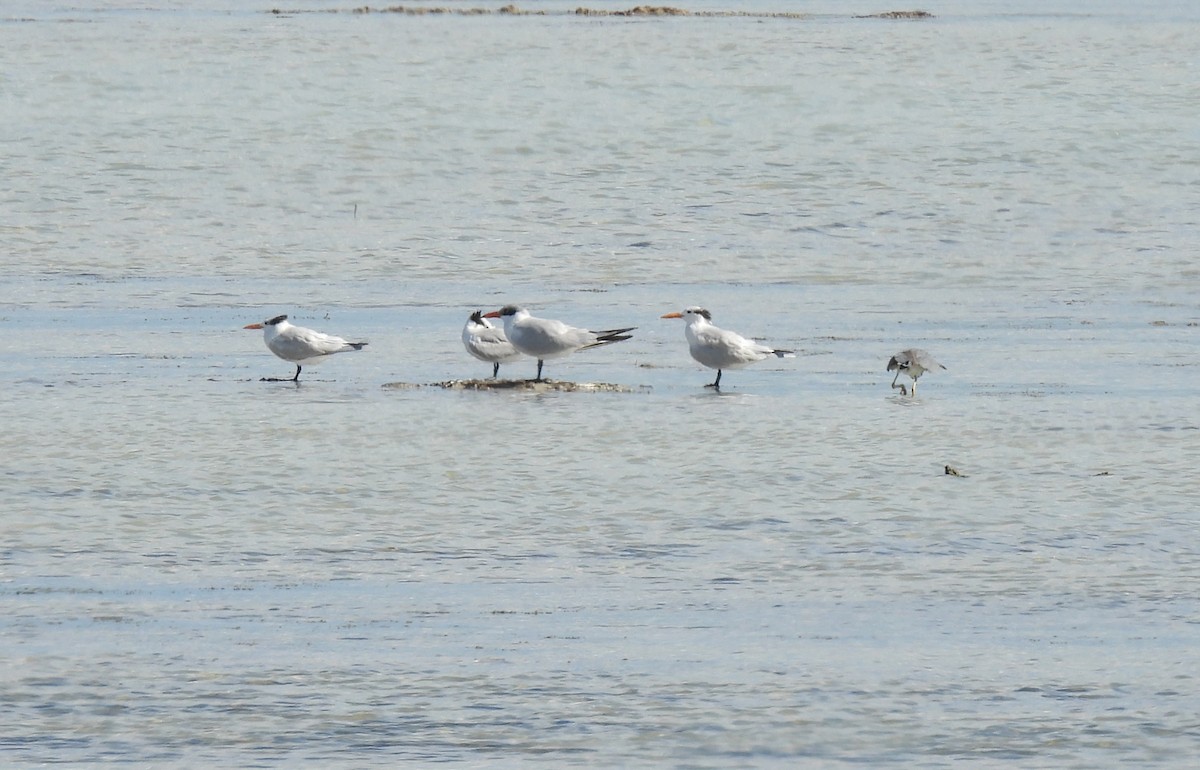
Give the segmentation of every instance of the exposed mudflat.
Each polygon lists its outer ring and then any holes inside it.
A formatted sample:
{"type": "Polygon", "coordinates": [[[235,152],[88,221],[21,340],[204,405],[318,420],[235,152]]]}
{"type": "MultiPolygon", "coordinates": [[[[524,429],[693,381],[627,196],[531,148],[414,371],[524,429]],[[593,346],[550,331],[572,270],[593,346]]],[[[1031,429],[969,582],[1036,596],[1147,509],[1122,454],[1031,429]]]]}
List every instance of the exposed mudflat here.
{"type": "Polygon", "coordinates": [[[651,389],[647,386],[632,386],[610,383],[598,383],[524,379],[513,380],[495,379],[464,379],[422,384],[399,382],[386,383],[381,387],[389,389],[400,389],[432,387],[454,390],[515,390],[535,392],[647,392],[651,389]]]}
{"type": "MultiPolygon", "coordinates": [[[[692,10],[670,6],[640,5],[625,9],[579,7],[565,10],[523,9],[512,3],[496,9],[474,6],[437,6],[423,5],[359,6],[347,9],[270,9],[270,13],[277,15],[292,15],[303,13],[397,14],[413,16],[442,15],[477,16],[497,15],[508,16],[531,16],[568,15],[598,17],[653,17],[684,16],[717,18],[740,17],[791,19],[809,18],[811,13],[788,11],[716,10],[692,10]]],[[[923,19],[934,18],[933,14],[922,10],[902,10],[860,15],[853,18],[906,19],[923,19]]]]}

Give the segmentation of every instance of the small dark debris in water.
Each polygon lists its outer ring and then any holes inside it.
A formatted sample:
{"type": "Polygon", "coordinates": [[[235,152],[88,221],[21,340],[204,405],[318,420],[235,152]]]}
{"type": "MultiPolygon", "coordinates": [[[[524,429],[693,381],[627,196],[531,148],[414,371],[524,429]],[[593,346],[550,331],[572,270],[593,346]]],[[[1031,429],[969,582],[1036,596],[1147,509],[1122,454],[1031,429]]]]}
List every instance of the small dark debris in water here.
{"type": "Polygon", "coordinates": [[[947,475],[959,477],[967,477],[957,469],[952,466],[948,464],[944,466],[944,474],[947,475]]]}
{"type": "Polygon", "coordinates": [[[855,18],[864,19],[925,19],[934,18],[933,14],[929,12],[921,10],[914,10],[910,11],[894,11],[854,16],[855,18]]]}
{"type": "Polygon", "coordinates": [[[639,242],[630,243],[629,246],[631,248],[644,248],[648,247],[652,245],[652,241],[637,241],[639,242]]]}
{"type": "Polygon", "coordinates": [[[539,393],[552,392],[622,392],[626,393],[650,390],[645,386],[635,388],[624,385],[608,383],[583,383],[549,380],[514,380],[469,379],[465,380],[454,380],[425,384],[397,382],[387,383],[381,387],[388,389],[412,389],[426,387],[435,387],[451,390],[515,390],[539,393]]]}
{"type": "Polygon", "coordinates": [[[1110,476],[1112,475],[1110,471],[1103,471],[1093,474],[1096,477],[1110,476]]]}
{"type": "Polygon", "coordinates": [[[1150,326],[1160,327],[1164,327],[1169,325],[1167,321],[1158,320],[1151,322],[1150,326]]]}

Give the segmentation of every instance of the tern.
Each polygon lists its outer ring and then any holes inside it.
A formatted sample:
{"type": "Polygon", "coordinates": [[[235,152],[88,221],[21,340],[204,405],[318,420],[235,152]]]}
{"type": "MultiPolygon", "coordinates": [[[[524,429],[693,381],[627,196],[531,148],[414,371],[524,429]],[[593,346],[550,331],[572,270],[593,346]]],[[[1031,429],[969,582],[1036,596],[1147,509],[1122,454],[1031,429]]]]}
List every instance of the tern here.
{"type": "Polygon", "coordinates": [[[287,315],[281,315],[262,322],[246,325],[243,329],[262,329],[264,333],[264,342],[275,355],[282,359],[296,364],[296,372],[293,378],[263,378],[264,381],[283,382],[290,381],[298,383],[302,364],[317,364],[332,354],[354,350],[361,350],[368,342],[350,342],[342,338],[326,334],[310,329],[289,324],[287,315]]]}
{"type": "Polygon", "coordinates": [[[476,310],[467,320],[462,331],[462,341],[468,353],[475,358],[493,364],[493,378],[497,377],[500,364],[513,362],[523,357],[508,340],[503,329],[495,326],[483,316],[481,311],[476,310]]]}
{"type": "Polygon", "coordinates": [[[925,371],[933,371],[946,368],[932,357],[927,351],[917,348],[912,348],[901,351],[890,358],[887,365],[887,371],[896,371],[891,387],[901,389],[903,395],[911,395],[915,397],[917,380],[925,371]],[[900,374],[905,374],[912,379],[911,391],[903,384],[896,385],[900,374]]]}
{"type": "Polygon", "coordinates": [[[505,336],[518,352],[537,359],[537,374],[535,382],[541,382],[544,360],[561,357],[579,351],[630,339],[629,332],[638,327],[632,327],[602,331],[594,331],[570,326],[558,320],[544,319],[532,316],[525,308],[507,304],[502,309],[485,314],[482,318],[502,318],[505,336]]]}
{"type": "Polygon", "coordinates": [[[665,314],[660,318],[683,318],[686,322],[685,332],[691,356],[702,365],[717,370],[716,381],[705,386],[719,390],[722,373],[725,368],[740,368],[752,363],[763,360],[773,355],[780,358],[795,356],[794,351],[773,348],[757,343],[734,332],[721,329],[710,322],[712,317],[708,309],[692,306],[683,311],[665,314]]]}

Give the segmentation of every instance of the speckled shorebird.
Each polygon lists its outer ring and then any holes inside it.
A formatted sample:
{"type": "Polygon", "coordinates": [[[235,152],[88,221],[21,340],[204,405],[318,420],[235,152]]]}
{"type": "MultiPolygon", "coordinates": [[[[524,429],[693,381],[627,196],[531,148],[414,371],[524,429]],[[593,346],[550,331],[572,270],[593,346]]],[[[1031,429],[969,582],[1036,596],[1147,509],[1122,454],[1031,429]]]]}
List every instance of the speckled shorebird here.
{"type": "Polygon", "coordinates": [[[766,359],[773,355],[779,357],[794,357],[794,351],[773,348],[753,341],[734,332],[722,329],[711,323],[711,313],[704,308],[693,306],[681,312],[666,313],[662,318],[681,318],[686,321],[685,332],[691,356],[702,365],[717,370],[716,381],[705,386],[719,390],[723,369],[740,368],[752,363],[766,359]]]}
{"type": "Polygon", "coordinates": [[[342,338],[326,334],[307,328],[291,325],[287,315],[281,315],[263,322],[246,325],[243,329],[262,329],[264,333],[264,342],[275,355],[282,359],[296,364],[296,374],[291,378],[263,378],[263,380],[275,382],[288,381],[298,382],[302,365],[319,363],[329,356],[341,352],[361,350],[368,342],[350,342],[342,338]]]}
{"type": "Polygon", "coordinates": [[[901,389],[903,395],[911,395],[915,397],[917,380],[924,372],[947,368],[935,360],[930,353],[922,349],[912,348],[902,351],[892,356],[887,365],[887,371],[896,371],[891,387],[901,389]],[[902,373],[912,379],[911,391],[903,384],[897,384],[897,380],[902,373]]]}
{"type": "Polygon", "coordinates": [[[481,311],[475,311],[467,320],[462,331],[462,341],[468,353],[478,360],[493,363],[493,378],[497,377],[500,364],[514,362],[524,356],[508,341],[503,329],[494,325],[483,316],[481,311]]]}
{"type": "Polygon", "coordinates": [[[482,318],[502,318],[505,335],[516,350],[526,355],[537,359],[537,374],[535,381],[541,382],[544,360],[566,356],[575,352],[630,339],[629,332],[637,328],[632,327],[602,331],[593,331],[568,325],[560,321],[535,317],[524,308],[514,305],[506,305],[502,309],[485,314],[482,318]]]}

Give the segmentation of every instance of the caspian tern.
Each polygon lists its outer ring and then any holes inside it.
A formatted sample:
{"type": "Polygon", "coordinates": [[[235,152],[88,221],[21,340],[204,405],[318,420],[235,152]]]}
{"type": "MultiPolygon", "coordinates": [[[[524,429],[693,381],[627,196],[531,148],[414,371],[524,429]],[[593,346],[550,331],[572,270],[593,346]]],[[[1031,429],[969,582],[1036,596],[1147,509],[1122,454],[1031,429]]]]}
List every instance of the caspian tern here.
{"type": "Polygon", "coordinates": [[[891,357],[887,365],[887,371],[896,371],[891,387],[901,389],[903,395],[911,395],[915,397],[917,380],[923,373],[940,369],[946,369],[946,367],[938,362],[925,349],[911,348],[900,352],[891,357]],[[897,386],[897,380],[902,373],[906,375],[912,379],[911,393],[903,383],[897,386]]]}
{"type": "Polygon", "coordinates": [[[508,304],[499,310],[484,314],[482,318],[502,318],[505,335],[514,348],[521,353],[538,359],[536,382],[541,382],[544,360],[566,356],[574,352],[630,339],[632,335],[626,334],[638,327],[632,327],[602,331],[594,331],[570,326],[560,321],[534,317],[524,308],[508,304]]]}
{"type": "Polygon", "coordinates": [[[485,362],[493,363],[493,378],[497,377],[500,364],[512,362],[524,357],[508,340],[503,329],[492,325],[477,309],[467,320],[462,331],[462,341],[468,353],[475,358],[485,362]]]}
{"type": "Polygon", "coordinates": [[[350,342],[342,338],[322,333],[311,329],[292,325],[287,321],[288,315],[281,315],[263,322],[246,325],[243,329],[262,329],[264,333],[264,341],[269,349],[279,358],[296,364],[296,372],[293,378],[263,378],[264,381],[282,382],[289,381],[298,382],[302,364],[317,364],[332,354],[354,350],[360,350],[368,342],[350,342]]]}
{"type": "Polygon", "coordinates": [[[722,329],[712,324],[710,312],[703,308],[694,306],[683,311],[664,314],[661,318],[683,318],[686,322],[685,332],[691,356],[704,366],[717,370],[716,381],[705,386],[719,389],[723,368],[740,368],[774,355],[778,357],[794,357],[794,351],[773,348],[757,343],[734,332],[722,329]]]}

